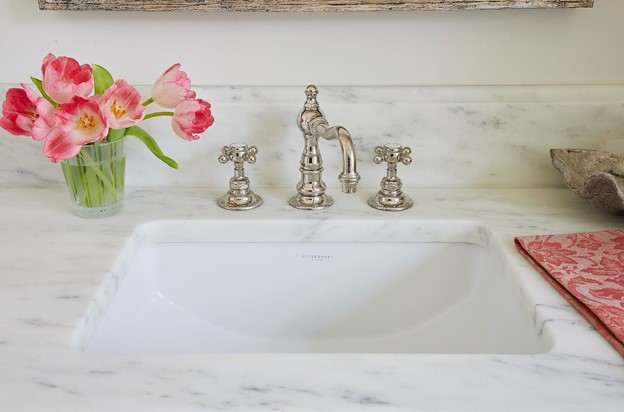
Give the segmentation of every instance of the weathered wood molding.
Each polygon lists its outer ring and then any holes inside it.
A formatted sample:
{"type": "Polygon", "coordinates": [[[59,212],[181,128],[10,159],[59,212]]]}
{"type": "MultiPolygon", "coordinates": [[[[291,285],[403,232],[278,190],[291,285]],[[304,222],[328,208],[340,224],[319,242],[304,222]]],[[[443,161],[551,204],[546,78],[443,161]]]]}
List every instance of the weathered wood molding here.
{"type": "Polygon", "coordinates": [[[525,8],[584,8],[593,7],[594,0],[399,0],[341,0],[337,1],[329,0],[38,0],[40,10],[95,10],[118,11],[150,11],[154,12],[163,11],[378,11],[441,10],[484,9],[525,8]]]}

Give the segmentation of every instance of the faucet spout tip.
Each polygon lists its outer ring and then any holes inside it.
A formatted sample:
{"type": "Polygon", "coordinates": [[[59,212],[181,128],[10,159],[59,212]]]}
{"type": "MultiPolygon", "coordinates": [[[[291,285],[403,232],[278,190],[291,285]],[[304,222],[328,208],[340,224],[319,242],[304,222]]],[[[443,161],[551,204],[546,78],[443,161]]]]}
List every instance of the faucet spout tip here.
{"type": "Polygon", "coordinates": [[[356,193],[357,189],[357,185],[360,179],[359,174],[355,173],[345,174],[347,173],[342,173],[339,177],[340,182],[342,183],[342,192],[344,193],[351,194],[356,193]]]}

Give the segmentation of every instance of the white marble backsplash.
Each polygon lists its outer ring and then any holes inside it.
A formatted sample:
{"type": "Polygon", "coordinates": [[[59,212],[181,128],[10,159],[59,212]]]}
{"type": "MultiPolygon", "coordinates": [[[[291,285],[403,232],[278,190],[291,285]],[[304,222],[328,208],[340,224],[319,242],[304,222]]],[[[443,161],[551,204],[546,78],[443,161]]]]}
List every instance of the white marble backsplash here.
{"type": "MultiPolygon", "coordinates": [[[[605,150],[624,155],[624,85],[576,86],[535,86],[441,87],[331,86],[317,85],[320,91],[318,100],[330,124],[345,126],[354,138],[362,187],[377,187],[386,167],[372,163],[374,146],[392,142],[412,147],[414,162],[409,166],[399,166],[399,175],[407,187],[562,187],[562,179],[550,163],[549,149],[573,147],[605,150]]],[[[294,187],[299,179],[298,167],[304,140],[294,121],[305,100],[304,91],[306,84],[299,87],[224,87],[195,86],[198,96],[212,102],[215,123],[199,141],[187,142],[176,137],[170,129],[168,118],[152,119],[142,124],[158,141],[165,153],[179,162],[180,170],[173,170],[161,163],[133,137],[128,144],[127,186],[187,186],[226,187],[232,172],[232,164],[222,165],[216,161],[222,146],[239,141],[258,146],[258,163],[245,167],[253,186],[294,187]]],[[[41,144],[27,137],[13,136],[0,129],[0,184],[14,186],[39,186],[63,181],[60,165],[52,164],[41,152],[41,144]]],[[[330,188],[339,188],[340,150],[336,141],[320,141],[325,166],[324,179],[330,188]]],[[[16,85],[0,84],[2,99],[7,89],[16,85]]],[[[149,87],[141,88],[146,98],[149,87]]]]}

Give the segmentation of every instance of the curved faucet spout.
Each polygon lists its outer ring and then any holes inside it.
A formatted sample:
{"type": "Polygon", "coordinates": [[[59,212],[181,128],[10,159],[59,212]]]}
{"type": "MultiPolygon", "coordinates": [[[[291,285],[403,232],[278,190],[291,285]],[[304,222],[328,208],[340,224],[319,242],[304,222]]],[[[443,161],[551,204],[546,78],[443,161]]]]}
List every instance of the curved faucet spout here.
{"type": "Polygon", "coordinates": [[[322,180],[323,165],[318,144],[318,137],[328,140],[338,139],[342,153],[343,170],[339,177],[342,187],[342,191],[346,193],[355,193],[360,177],[356,170],[356,160],[354,144],[350,134],[343,126],[330,127],[322,112],[316,99],[318,91],[315,86],[311,85],[306,88],[306,101],[302,111],[298,114],[297,124],[304,136],[304,149],[300,164],[301,179],[297,185],[297,194],[292,197],[289,202],[294,208],[310,210],[327,208],[333,204],[333,199],[325,193],[326,186],[322,180]]]}
{"type": "Polygon", "coordinates": [[[319,124],[316,128],[319,136],[327,140],[337,139],[340,145],[342,154],[343,172],[339,175],[339,179],[342,185],[342,191],[345,193],[355,193],[357,189],[357,185],[360,179],[360,175],[356,172],[356,162],[354,145],[350,134],[347,129],[341,126],[336,126],[327,128],[325,124],[319,124]]]}

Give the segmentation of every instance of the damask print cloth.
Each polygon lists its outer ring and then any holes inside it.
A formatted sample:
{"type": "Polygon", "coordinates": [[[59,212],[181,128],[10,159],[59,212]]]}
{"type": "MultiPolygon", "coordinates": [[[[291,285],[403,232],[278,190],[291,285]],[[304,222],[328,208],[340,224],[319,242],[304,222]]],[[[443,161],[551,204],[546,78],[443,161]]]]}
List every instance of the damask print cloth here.
{"type": "Polygon", "coordinates": [[[518,250],[609,342],[620,354],[624,357],[624,230],[605,231],[557,235],[542,235],[515,237],[515,245],[518,250]]]}

